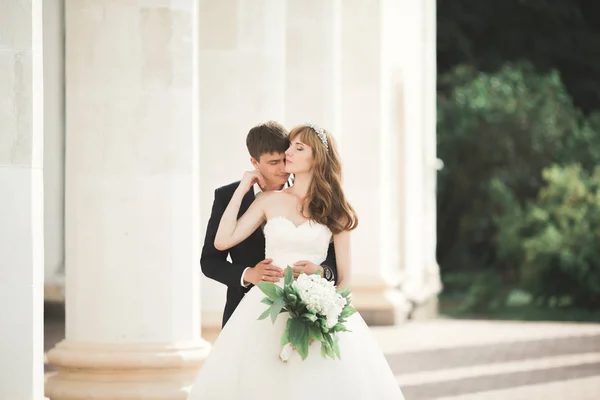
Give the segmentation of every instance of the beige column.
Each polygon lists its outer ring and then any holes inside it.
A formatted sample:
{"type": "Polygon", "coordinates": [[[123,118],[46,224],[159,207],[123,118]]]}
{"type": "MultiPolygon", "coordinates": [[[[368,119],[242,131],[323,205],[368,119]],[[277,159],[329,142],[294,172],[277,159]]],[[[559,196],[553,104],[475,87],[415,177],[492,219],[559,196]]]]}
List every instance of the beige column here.
{"type": "Polygon", "coordinates": [[[44,296],[46,301],[64,302],[64,177],[65,173],[64,166],[65,153],[64,102],[64,0],[44,0],[44,22],[43,26],[44,42],[44,180],[44,239],[45,261],[45,285],[44,296]]]}
{"type": "Polygon", "coordinates": [[[342,48],[341,65],[342,75],[341,90],[343,146],[342,153],[345,164],[345,188],[360,217],[360,224],[353,237],[353,257],[355,304],[371,324],[394,324],[410,317],[414,311],[413,286],[418,286],[431,258],[435,256],[435,250],[425,246],[427,235],[435,235],[435,228],[431,231],[431,214],[425,212],[423,202],[436,195],[432,185],[423,186],[425,154],[431,158],[431,134],[435,138],[435,107],[432,113],[431,100],[435,106],[435,75],[420,70],[435,68],[435,42],[428,42],[426,48],[419,50],[426,40],[422,33],[433,28],[426,24],[435,24],[435,11],[419,2],[383,0],[350,0],[342,2],[342,48]]]}
{"type": "Polygon", "coordinates": [[[68,0],[66,4],[66,181],[66,339],[49,352],[48,359],[59,371],[47,381],[46,394],[53,400],[82,399],[184,399],[209,349],[200,336],[199,242],[199,150],[198,105],[195,50],[198,23],[196,2],[192,0],[167,3],[96,0],[83,2],[68,0]]]}
{"type": "MultiPolygon", "coordinates": [[[[200,0],[200,37],[199,44],[201,158],[201,242],[204,243],[204,235],[210,214],[215,188],[241,179],[244,170],[252,169],[245,141],[249,129],[258,123],[270,120],[283,121],[285,105],[284,91],[285,35],[285,0],[200,0]]],[[[203,336],[213,339],[220,330],[225,299],[226,286],[203,276],[202,287],[203,336]]]]}
{"type": "Polygon", "coordinates": [[[331,131],[337,139],[341,139],[340,124],[340,69],[341,19],[342,0],[287,0],[286,20],[286,55],[285,96],[286,100],[285,121],[291,127],[310,120],[331,131]]]}
{"type": "Polygon", "coordinates": [[[400,260],[401,276],[400,285],[402,293],[412,302],[411,318],[424,318],[435,316],[437,312],[437,295],[441,289],[439,269],[435,256],[436,248],[436,179],[438,167],[436,153],[436,0],[425,0],[421,2],[404,0],[400,2],[400,19],[398,24],[400,37],[412,39],[403,41],[405,44],[399,58],[400,63],[399,76],[400,83],[398,88],[404,111],[400,121],[401,137],[400,141],[401,157],[399,188],[404,195],[400,211],[402,224],[400,237],[401,249],[400,260]]]}
{"type": "Polygon", "coordinates": [[[43,69],[42,0],[16,0],[0,3],[0,222],[0,313],[1,317],[0,364],[0,399],[43,400],[43,288],[44,271],[43,188],[43,69]]]}

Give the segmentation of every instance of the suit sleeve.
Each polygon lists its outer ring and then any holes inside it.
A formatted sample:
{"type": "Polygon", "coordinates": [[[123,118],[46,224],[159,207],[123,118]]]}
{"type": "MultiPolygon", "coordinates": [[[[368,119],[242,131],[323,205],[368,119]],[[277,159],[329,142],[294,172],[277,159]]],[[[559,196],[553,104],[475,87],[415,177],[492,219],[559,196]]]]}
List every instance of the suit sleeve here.
{"type": "Polygon", "coordinates": [[[227,205],[217,188],[215,192],[212,209],[206,231],[205,240],[200,261],[202,272],[208,277],[230,287],[240,287],[242,275],[247,266],[245,265],[232,263],[227,260],[228,251],[220,251],[215,248],[214,242],[220,221],[227,205]]]}
{"type": "Polygon", "coordinates": [[[324,262],[320,265],[325,265],[331,268],[333,272],[334,278],[334,283],[336,284],[338,283],[338,279],[337,266],[334,245],[333,241],[332,241],[329,246],[328,250],[327,257],[324,262]]]}

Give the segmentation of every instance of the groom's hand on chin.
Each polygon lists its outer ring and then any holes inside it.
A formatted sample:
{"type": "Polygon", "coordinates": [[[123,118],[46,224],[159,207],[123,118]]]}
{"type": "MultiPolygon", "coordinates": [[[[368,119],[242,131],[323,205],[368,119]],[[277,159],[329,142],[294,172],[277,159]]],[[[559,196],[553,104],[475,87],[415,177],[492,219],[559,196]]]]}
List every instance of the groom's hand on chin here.
{"type": "Polygon", "coordinates": [[[253,170],[251,171],[247,171],[245,172],[241,181],[239,187],[244,193],[248,191],[255,184],[253,183],[258,183],[261,188],[264,189],[266,185],[265,177],[257,170],[253,170]]]}
{"type": "Polygon", "coordinates": [[[254,266],[254,267],[247,269],[243,277],[244,281],[254,284],[262,281],[269,282],[278,282],[284,275],[282,269],[272,264],[272,259],[265,259],[254,266]]]}
{"type": "Polygon", "coordinates": [[[301,273],[305,273],[309,275],[313,274],[319,271],[323,272],[323,268],[320,266],[313,263],[309,261],[297,261],[292,268],[294,276],[296,280],[301,273]]]}

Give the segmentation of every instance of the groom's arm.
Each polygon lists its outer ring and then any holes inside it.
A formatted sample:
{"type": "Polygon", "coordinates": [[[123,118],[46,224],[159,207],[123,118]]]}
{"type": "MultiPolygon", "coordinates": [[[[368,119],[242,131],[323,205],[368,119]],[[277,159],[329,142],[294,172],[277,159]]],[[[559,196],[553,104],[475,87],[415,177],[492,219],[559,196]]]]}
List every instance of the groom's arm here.
{"type": "Polygon", "coordinates": [[[208,277],[229,286],[236,287],[240,287],[242,275],[247,266],[229,262],[227,259],[228,251],[220,251],[215,248],[214,243],[219,224],[228,202],[224,197],[221,189],[216,189],[212,209],[206,231],[205,239],[200,261],[202,272],[208,277]]]}
{"type": "Polygon", "coordinates": [[[331,242],[328,249],[327,257],[324,262],[320,265],[324,268],[328,268],[327,267],[331,269],[333,273],[333,280],[336,285],[338,282],[338,278],[336,258],[334,244],[335,243],[331,242]]]}

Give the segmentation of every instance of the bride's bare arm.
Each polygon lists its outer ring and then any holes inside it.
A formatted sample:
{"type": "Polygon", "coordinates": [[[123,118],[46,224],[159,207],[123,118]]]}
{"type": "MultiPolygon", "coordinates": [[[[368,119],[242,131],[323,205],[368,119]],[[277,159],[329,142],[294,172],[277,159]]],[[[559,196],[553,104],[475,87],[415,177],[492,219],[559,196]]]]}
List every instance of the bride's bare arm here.
{"type": "Polygon", "coordinates": [[[265,200],[269,197],[264,194],[256,199],[245,213],[241,216],[239,220],[237,218],[243,197],[250,189],[255,181],[260,181],[263,179],[254,171],[245,173],[243,178],[240,184],[234,193],[221,219],[216,235],[214,243],[216,249],[221,250],[226,250],[238,244],[247,238],[257,229],[265,219],[264,204],[265,200]]]}
{"type": "Polygon", "coordinates": [[[337,266],[338,281],[337,288],[345,288],[350,286],[351,274],[350,237],[350,231],[343,231],[334,235],[334,244],[337,266]]]}

